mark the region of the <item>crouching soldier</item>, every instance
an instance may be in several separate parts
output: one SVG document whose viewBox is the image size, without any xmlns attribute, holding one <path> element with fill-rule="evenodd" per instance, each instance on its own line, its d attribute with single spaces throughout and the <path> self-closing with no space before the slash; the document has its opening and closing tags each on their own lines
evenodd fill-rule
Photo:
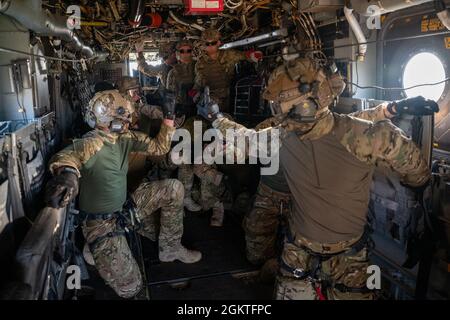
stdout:
<svg viewBox="0 0 450 320">
<path fill-rule="evenodd" d="M 93 130 L 58 153 L 50 161 L 50 168 L 53 178 L 47 185 L 45 198 L 49 206 L 57 208 L 66 206 L 80 191 L 79 206 L 81 216 L 85 217 L 82 227 L 86 240 L 90 247 L 95 264 L 101 276 L 115 291 L 120 297 L 127 298 L 135 296 L 142 288 L 142 279 L 139 268 L 128 246 L 123 230 L 118 224 L 126 199 L 127 187 L 128 155 L 131 151 L 154 155 L 163 155 L 169 151 L 172 135 L 175 130 L 173 126 L 174 96 L 167 92 L 163 106 L 165 119 L 157 136 L 153 139 L 140 132 L 133 132 L 128 130 L 134 108 L 129 100 L 124 98 L 117 90 L 98 92 L 90 102 L 86 115 L 86 120 Z M 183 186 L 178 180 L 169 179 L 141 184 L 131 196 L 137 207 L 137 217 L 142 223 L 138 233 L 155 241 L 159 226 L 159 259 L 164 262 L 179 260 L 185 263 L 193 263 L 201 260 L 201 253 L 189 250 L 182 246 L 181 239 L 183 232 Z M 160 226 L 155 225 L 155 212 L 161 208 Z"/>
</svg>

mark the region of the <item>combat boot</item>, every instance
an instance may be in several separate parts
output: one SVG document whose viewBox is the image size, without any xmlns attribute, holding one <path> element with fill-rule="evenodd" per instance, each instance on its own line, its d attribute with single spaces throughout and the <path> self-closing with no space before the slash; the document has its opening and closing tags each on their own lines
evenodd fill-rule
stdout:
<svg viewBox="0 0 450 320">
<path fill-rule="evenodd" d="M 160 249 L 159 254 L 159 260 L 162 262 L 172 262 L 178 260 L 184 263 L 195 263 L 201 260 L 202 254 L 200 251 L 190 250 L 181 245 L 180 245 L 175 248 L 172 248 L 164 250 Z"/>
<path fill-rule="evenodd" d="M 224 207 L 223 203 L 219 201 L 213 207 L 213 213 L 211 218 L 210 225 L 215 227 L 219 227 L 223 226 L 224 214 Z"/>
<path fill-rule="evenodd" d="M 197 212 L 201 210 L 203 208 L 193 200 L 192 197 L 188 196 L 190 197 L 185 197 L 183 201 L 183 204 L 186 209 L 192 212 Z"/>
</svg>

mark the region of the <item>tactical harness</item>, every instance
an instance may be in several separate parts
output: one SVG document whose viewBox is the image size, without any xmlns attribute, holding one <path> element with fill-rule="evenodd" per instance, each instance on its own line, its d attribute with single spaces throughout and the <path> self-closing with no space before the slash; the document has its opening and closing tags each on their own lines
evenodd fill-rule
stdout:
<svg viewBox="0 0 450 320">
<path fill-rule="evenodd" d="M 301 268 L 294 268 L 287 264 L 283 259 L 281 253 L 279 256 L 279 264 L 281 269 L 293 275 L 298 280 L 307 280 L 313 284 L 316 292 L 320 300 L 325 300 L 326 298 L 323 293 L 324 289 L 333 288 L 343 293 L 369 293 L 374 291 L 364 286 L 356 288 L 349 287 L 341 283 L 337 283 L 325 277 L 321 273 L 322 263 L 333 257 L 341 255 L 344 256 L 351 256 L 356 254 L 365 248 L 372 249 L 374 245 L 372 240 L 370 239 L 371 229 L 367 224 L 362 235 L 350 248 L 339 252 L 327 254 L 314 252 L 309 248 L 296 242 L 287 225 L 286 217 L 283 214 L 283 208 L 287 205 L 283 200 L 280 204 L 280 213 L 279 217 L 282 224 L 282 231 L 283 237 L 288 243 L 293 244 L 297 247 L 307 252 L 311 257 L 312 261 L 310 270 L 305 270 Z"/>
<path fill-rule="evenodd" d="M 80 210 L 78 216 L 78 225 L 80 225 L 84 222 L 89 221 L 107 220 L 116 219 L 117 231 L 110 232 L 103 235 L 99 236 L 93 241 L 88 244 L 91 252 L 104 240 L 108 238 L 123 236 L 130 232 L 130 229 L 135 232 L 138 231 L 142 224 L 136 214 L 136 206 L 133 200 L 129 197 L 125 203 L 122 210 L 111 213 L 90 213 Z"/>
</svg>

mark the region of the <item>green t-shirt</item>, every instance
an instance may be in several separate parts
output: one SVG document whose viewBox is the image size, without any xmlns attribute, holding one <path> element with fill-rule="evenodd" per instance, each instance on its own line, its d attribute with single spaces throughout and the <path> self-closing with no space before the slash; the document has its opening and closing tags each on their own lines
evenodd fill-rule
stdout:
<svg viewBox="0 0 450 320">
<path fill-rule="evenodd" d="M 127 185 L 128 159 L 128 155 L 131 151 L 132 147 L 132 139 L 119 139 L 115 144 L 105 141 L 103 147 L 81 167 L 79 206 L 81 210 L 91 213 L 110 213 L 121 210 L 126 199 Z"/>
</svg>

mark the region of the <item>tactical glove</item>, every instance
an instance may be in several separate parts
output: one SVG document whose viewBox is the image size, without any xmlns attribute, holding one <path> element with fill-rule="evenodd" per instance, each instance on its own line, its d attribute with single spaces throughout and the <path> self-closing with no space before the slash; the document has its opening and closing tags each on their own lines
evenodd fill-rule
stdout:
<svg viewBox="0 0 450 320">
<path fill-rule="evenodd" d="M 67 168 L 63 168 L 61 172 L 53 177 L 46 185 L 45 194 L 44 198 L 46 203 L 49 207 L 58 208 L 62 208 L 66 206 L 77 196 L 79 189 L 79 185 L 78 176 L 74 168 L 65 167 Z"/>
<path fill-rule="evenodd" d="M 409 98 L 397 101 L 394 101 L 388 104 L 387 108 L 390 113 L 394 115 L 398 115 L 405 114 L 419 116 L 432 115 L 435 113 L 439 112 L 439 107 L 437 103 L 432 100 L 426 99 L 422 96 L 418 96 L 413 98 Z M 395 112 L 393 108 L 394 108 L 395 106 Z"/>
<path fill-rule="evenodd" d="M 211 122 L 213 122 L 218 118 L 223 117 L 223 116 L 220 112 L 219 107 L 217 103 L 213 101 L 210 101 L 210 102 L 206 104 L 200 103 L 197 105 L 198 115 L 202 116 L 202 117 Z"/>
<path fill-rule="evenodd" d="M 162 98 L 162 107 L 165 120 L 166 119 L 174 120 L 176 115 L 175 116 L 176 102 L 176 97 L 173 91 L 167 90 L 162 90 L 161 89 L 160 94 Z"/>
</svg>

